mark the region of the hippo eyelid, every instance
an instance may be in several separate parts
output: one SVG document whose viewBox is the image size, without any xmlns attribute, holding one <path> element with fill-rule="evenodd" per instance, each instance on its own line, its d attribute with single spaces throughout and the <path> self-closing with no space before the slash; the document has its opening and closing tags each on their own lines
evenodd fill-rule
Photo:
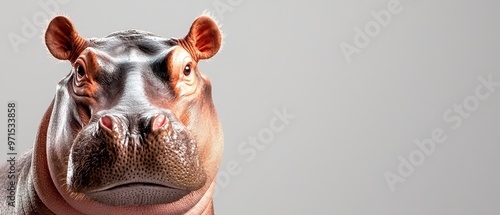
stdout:
<svg viewBox="0 0 500 215">
<path fill-rule="evenodd" d="M 82 65 L 78 64 L 76 70 L 78 77 L 81 77 L 82 78 L 86 75 L 85 70 L 85 69 Z"/>
<path fill-rule="evenodd" d="M 74 68 L 75 74 L 76 75 L 75 82 L 76 86 L 82 86 L 82 82 L 83 82 L 88 78 L 86 72 L 86 66 L 82 59 L 77 59 L 74 64 Z"/>
<path fill-rule="evenodd" d="M 184 77 L 189 77 L 195 70 L 196 65 L 191 57 L 192 56 L 185 56 L 182 58 L 183 59 L 179 61 L 182 69 L 182 75 L 184 75 Z M 186 67 L 189 67 L 189 71 L 186 75 Z"/>
<path fill-rule="evenodd" d="M 191 64 L 189 63 L 184 67 L 184 71 L 183 72 L 185 76 L 189 76 L 190 75 L 192 71 Z"/>
</svg>

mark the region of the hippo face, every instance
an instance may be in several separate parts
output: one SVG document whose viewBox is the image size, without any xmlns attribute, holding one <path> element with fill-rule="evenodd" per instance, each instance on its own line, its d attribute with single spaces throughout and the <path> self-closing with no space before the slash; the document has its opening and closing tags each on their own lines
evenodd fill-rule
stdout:
<svg viewBox="0 0 500 215">
<path fill-rule="evenodd" d="M 208 59 L 217 53 L 221 45 L 221 34 L 215 22 L 207 16 L 201 16 L 194 21 L 186 37 L 166 39 L 143 31 L 132 30 L 117 32 L 102 38 L 85 39 L 78 35 L 70 20 L 65 17 L 56 17 L 49 24 L 45 37 L 48 49 L 54 57 L 71 62 L 71 72 L 59 82 L 47 131 L 47 161 L 50 175 L 59 193 L 72 207 L 85 211 L 87 206 L 96 205 L 103 207 L 133 207 L 153 205 L 179 206 L 198 202 L 208 192 L 212 192 L 222 153 L 223 142 L 222 131 L 211 97 L 211 83 L 198 69 L 199 60 Z"/>
</svg>

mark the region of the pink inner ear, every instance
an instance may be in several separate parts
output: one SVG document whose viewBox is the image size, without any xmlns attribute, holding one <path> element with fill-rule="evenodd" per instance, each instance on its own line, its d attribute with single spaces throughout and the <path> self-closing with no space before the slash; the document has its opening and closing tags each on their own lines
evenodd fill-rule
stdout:
<svg viewBox="0 0 500 215">
<path fill-rule="evenodd" d="M 215 43 L 217 43 L 217 39 L 216 41 L 217 35 L 213 32 L 215 31 L 209 27 L 211 26 L 207 26 L 205 25 L 200 27 L 202 29 L 198 29 L 197 36 L 196 45 L 197 49 L 201 52 L 207 52 L 211 51 L 214 47 Z"/>
<path fill-rule="evenodd" d="M 202 59 L 207 59 L 211 57 L 217 53 L 220 48 L 222 39 L 221 34 L 217 25 L 210 17 L 202 16 L 195 20 L 193 24 L 187 37 L 194 38 L 194 45 L 197 50 L 197 58 Z"/>
<path fill-rule="evenodd" d="M 87 41 L 79 36 L 70 20 L 63 16 L 58 16 L 53 19 L 50 23 L 45 34 L 45 42 L 50 52 L 55 58 L 63 60 L 69 60 L 74 61 L 75 56 L 79 53 L 86 47 Z"/>
</svg>

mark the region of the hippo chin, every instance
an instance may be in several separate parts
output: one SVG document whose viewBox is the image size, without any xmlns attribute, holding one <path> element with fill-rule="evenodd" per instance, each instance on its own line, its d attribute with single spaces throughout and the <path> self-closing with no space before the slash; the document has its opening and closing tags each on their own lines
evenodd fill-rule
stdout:
<svg viewBox="0 0 500 215">
<path fill-rule="evenodd" d="M 79 35 L 68 18 L 59 15 L 50 22 L 45 35 L 45 41 L 49 51 L 57 59 L 70 61 L 71 72 L 58 83 L 55 97 L 42 119 L 33 149 L 17 158 L 17 171 L 15 182 L 15 205 L 0 204 L 0 214 L 213 214 L 212 196 L 214 191 L 216 174 L 220 164 L 223 148 L 222 129 L 211 96 L 211 82 L 198 69 L 199 60 L 211 58 L 219 51 L 221 44 L 221 34 L 216 23 L 209 16 L 201 16 L 195 19 L 186 37 L 166 39 L 147 32 L 132 30 L 115 32 L 103 38 L 84 38 Z M 0 171 L 0 179 L 7 185 L 13 180 L 7 178 L 6 171 Z M 1 202 L 7 202 L 7 190 L 2 188 Z M 7 163 L 1 167 L 7 169 Z"/>
</svg>

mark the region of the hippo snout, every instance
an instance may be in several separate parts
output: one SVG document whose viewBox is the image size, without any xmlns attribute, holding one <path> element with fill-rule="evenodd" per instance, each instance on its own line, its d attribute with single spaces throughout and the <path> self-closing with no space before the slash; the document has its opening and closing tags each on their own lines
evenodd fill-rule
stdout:
<svg viewBox="0 0 500 215">
<path fill-rule="evenodd" d="M 198 155 L 196 142 L 186 127 L 169 112 L 160 112 L 155 114 L 129 115 L 108 113 L 98 117 L 81 130 L 75 139 L 69 157 L 68 165 L 67 184 L 72 191 L 85 194 L 97 201 L 113 205 L 152 204 L 176 201 L 190 192 L 200 188 L 206 183 L 206 177 Z M 136 193 L 143 192 L 145 197 L 150 199 L 137 198 Z"/>
</svg>

